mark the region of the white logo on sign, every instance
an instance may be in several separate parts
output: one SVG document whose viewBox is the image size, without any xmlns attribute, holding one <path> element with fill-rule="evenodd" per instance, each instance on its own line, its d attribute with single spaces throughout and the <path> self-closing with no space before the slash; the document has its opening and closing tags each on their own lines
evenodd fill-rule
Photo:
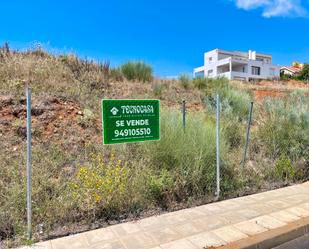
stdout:
<svg viewBox="0 0 309 249">
<path fill-rule="evenodd" d="M 113 115 L 117 115 L 117 114 L 119 110 L 115 107 L 114 106 L 111 110 L 111 112 Z"/>
</svg>

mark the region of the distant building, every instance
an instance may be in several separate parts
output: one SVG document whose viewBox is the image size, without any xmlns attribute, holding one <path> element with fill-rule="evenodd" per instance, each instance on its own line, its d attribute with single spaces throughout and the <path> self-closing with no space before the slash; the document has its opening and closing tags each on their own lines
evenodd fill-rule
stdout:
<svg viewBox="0 0 309 249">
<path fill-rule="evenodd" d="M 302 71 L 300 70 L 302 69 L 291 66 L 283 66 L 282 68 L 281 66 L 280 73 L 282 74 L 291 76 L 295 76 L 300 75 L 298 74 Z"/>
<path fill-rule="evenodd" d="M 249 81 L 249 80 L 272 79 L 278 79 L 280 76 L 280 66 L 274 65 L 272 63 L 272 56 L 270 55 L 259 53 L 249 50 L 248 52 L 234 51 L 229 51 L 225 50 L 215 49 L 204 54 L 204 65 L 200 67 L 194 69 L 194 77 L 208 77 L 212 78 L 219 77 L 225 77 L 231 80 L 244 80 Z"/>
<path fill-rule="evenodd" d="M 299 75 L 302 70 L 304 66 L 305 65 L 297 62 L 292 62 L 292 66 L 285 66 L 281 67 L 280 72 L 282 74 L 290 76 L 295 76 Z"/>
</svg>

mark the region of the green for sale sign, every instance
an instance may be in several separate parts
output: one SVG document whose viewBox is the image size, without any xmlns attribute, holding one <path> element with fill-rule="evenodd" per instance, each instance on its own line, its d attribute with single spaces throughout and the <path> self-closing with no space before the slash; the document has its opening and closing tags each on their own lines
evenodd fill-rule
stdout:
<svg viewBox="0 0 309 249">
<path fill-rule="evenodd" d="M 116 100 L 102 99 L 103 133 L 103 144 L 110 144 L 136 142 L 154 140 L 160 140 L 160 100 Z"/>
</svg>

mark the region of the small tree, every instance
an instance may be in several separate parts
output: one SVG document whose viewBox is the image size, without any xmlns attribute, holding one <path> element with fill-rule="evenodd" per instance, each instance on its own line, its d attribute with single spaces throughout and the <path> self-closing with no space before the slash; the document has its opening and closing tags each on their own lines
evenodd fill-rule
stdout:
<svg viewBox="0 0 309 249">
<path fill-rule="evenodd" d="M 301 72 L 300 71 L 299 79 L 305 81 L 309 82 L 309 64 L 305 64 Z"/>
</svg>

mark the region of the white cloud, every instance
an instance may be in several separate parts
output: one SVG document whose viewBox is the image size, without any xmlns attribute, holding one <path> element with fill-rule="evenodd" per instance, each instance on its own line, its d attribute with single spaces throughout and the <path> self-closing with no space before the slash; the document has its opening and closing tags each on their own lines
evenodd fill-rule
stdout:
<svg viewBox="0 0 309 249">
<path fill-rule="evenodd" d="M 269 4 L 271 2 L 268 0 L 236 0 L 236 4 L 238 8 L 241 8 L 247 10 L 253 9 L 255 8 L 262 7 Z"/>
<path fill-rule="evenodd" d="M 267 18 L 274 17 L 302 17 L 307 16 L 307 11 L 302 5 L 301 0 L 233 0 L 236 2 L 236 6 L 241 9 L 248 10 L 260 8 L 262 9 L 262 15 Z"/>
</svg>

